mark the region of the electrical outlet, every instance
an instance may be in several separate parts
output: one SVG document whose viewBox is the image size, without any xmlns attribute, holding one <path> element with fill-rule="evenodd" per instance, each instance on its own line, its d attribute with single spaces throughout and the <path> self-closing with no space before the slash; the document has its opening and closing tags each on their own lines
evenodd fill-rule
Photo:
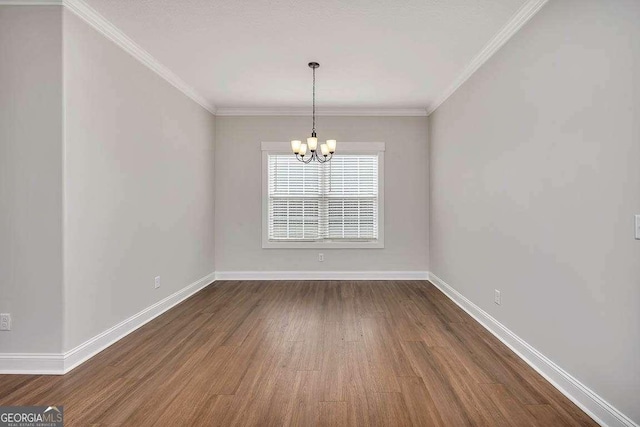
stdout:
<svg viewBox="0 0 640 427">
<path fill-rule="evenodd" d="M 496 289 L 494 292 L 494 300 L 495 304 L 500 305 L 501 305 L 501 293 L 500 291 Z"/>
<path fill-rule="evenodd" d="M 635 215 L 635 238 L 636 240 L 640 240 L 640 215 Z"/>
<path fill-rule="evenodd" d="M 154 286 L 156 289 L 160 287 L 160 276 L 156 276 L 158 277 L 155 277 L 155 281 Z"/>
<path fill-rule="evenodd" d="M 323 253 L 319 253 L 318 256 L 318 261 L 320 262 L 324 262 L 324 255 Z"/>
<path fill-rule="evenodd" d="M 0 330 L 3 331 L 10 331 L 11 329 L 11 315 L 8 313 L 4 313 L 0 314 Z"/>
</svg>

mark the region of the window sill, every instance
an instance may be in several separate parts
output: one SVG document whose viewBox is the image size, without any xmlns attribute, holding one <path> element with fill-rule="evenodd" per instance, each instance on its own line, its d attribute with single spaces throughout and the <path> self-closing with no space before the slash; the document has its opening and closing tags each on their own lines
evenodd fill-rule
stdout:
<svg viewBox="0 0 640 427">
<path fill-rule="evenodd" d="M 384 241 L 380 239 L 376 241 L 359 242 L 357 241 L 348 241 L 342 242 L 338 241 L 330 242 L 309 242 L 293 241 L 289 242 L 285 241 L 262 241 L 262 249 L 380 249 L 384 248 Z"/>
</svg>

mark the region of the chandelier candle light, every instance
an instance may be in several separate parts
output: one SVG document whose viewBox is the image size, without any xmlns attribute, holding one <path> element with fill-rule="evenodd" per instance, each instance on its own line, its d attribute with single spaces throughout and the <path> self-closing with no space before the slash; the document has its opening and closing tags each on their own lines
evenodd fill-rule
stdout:
<svg viewBox="0 0 640 427">
<path fill-rule="evenodd" d="M 307 138 L 307 142 L 304 143 L 300 140 L 291 140 L 291 146 L 292 150 L 298 160 L 306 164 L 310 163 L 314 159 L 321 163 L 325 163 L 331 159 L 336 149 L 337 141 L 335 140 L 328 140 L 324 143 L 320 145 L 320 154 L 318 154 L 318 141 L 315 128 L 315 71 L 320 65 L 316 62 L 311 62 L 307 65 L 313 70 L 313 107 L 312 111 L 313 123 L 311 137 Z M 307 150 L 309 150 L 311 154 L 305 159 L 307 155 Z"/>
</svg>

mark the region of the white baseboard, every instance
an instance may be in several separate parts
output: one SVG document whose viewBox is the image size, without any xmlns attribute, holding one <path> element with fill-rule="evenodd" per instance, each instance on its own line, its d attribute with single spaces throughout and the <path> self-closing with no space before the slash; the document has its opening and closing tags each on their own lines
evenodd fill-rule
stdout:
<svg viewBox="0 0 640 427">
<path fill-rule="evenodd" d="M 215 280 L 215 273 L 211 273 L 136 314 L 76 347 L 71 350 L 64 353 L 64 373 L 68 372 L 93 356 L 173 307 L 205 287 Z"/>
<path fill-rule="evenodd" d="M 216 273 L 216 280 L 428 280 L 428 271 L 220 271 Z"/>
<path fill-rule="evenodd" d="M 640 427 L 636 423 L 614 407 L 594 392 L 526 342 L 479 307 L 465 297 L 433 273 L 429 273 L 429 280 L 448 297 L 470 315 L 484 327 L 518 355 L 522 359 L 545 378 L 556 388 L 602 426 L 615 427 Z"/>
<path fill-rule="evenodd" d="M 19 374 L 58 375 L 64 373 L 64 355 L 53 353 L 2 353 L 0 356 L 0 374 Z"/>
<path fill-rule="evenodd" d="M 0 374 L 47 374 L 60 375 L 65 374 L 108 347 L 202 289 L 214 281 L 216 273 L 211 273 L 206 276 L 141 311 L 65 353 L 61 354 L 0 354 Z"/>
</svg>

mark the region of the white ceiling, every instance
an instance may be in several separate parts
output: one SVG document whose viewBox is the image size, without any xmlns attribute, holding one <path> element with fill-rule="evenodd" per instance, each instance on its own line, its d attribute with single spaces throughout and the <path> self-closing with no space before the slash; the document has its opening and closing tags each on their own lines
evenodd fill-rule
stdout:
<svg viewBox="0 0 640 427">
<path fill-rule="evenodd" d="M 322 65 L 317 71 L 317 104 L 322 107 L 365 108 L 429 108 L 450 88 L 479 53 L 512 19 L 527 0 L 164 0 L 84 0 L 93 8 L 213 105 L 217 107 L 292 108 L 309 106 L 311 94 L 311 71 L 307 66 L 308 61 L 317 61 Z"/>
</svg>

